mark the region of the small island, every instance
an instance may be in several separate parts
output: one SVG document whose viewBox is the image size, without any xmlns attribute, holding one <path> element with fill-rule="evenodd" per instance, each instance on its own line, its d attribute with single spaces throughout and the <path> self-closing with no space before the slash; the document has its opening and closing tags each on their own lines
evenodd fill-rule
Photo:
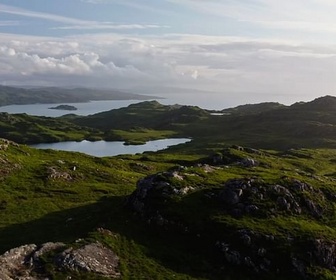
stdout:
<svg viewBox="0 0 336 280">
<path fill-rule="evenodd" d="M 49 109 L 61 110 L 74 111 L 78 109 L 74 106 L 68 105 L 59 105 L 55 107 L 50 107 Z"/>
</svg>

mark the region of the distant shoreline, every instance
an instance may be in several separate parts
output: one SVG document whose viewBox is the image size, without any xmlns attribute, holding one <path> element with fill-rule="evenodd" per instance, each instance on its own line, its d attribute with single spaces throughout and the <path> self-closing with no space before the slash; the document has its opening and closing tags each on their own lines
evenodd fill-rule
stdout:
<svg viewBox="0 0 336 280">
<path fill-rule="evenodd" d="M 86 103 L 92 101 L 105 101 L 134 100 L 143 101 L 155 99 L 166 99 L 162 97 L 138 94 L 137 94 L 115 90 L 104 90 L 84 88 L 75 88 L 71 89 L 51 87 L 52 88 L 22 88 L 3 86 L 0 85 L 0 107 L 12 105 L 23 105 L 46 104 L 75 103 Z"/>
</svg>

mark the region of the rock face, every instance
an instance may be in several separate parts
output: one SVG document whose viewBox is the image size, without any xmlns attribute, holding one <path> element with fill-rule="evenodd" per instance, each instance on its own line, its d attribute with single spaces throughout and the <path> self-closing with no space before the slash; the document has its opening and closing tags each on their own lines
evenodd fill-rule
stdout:
<svg viewBox="0 0 336 280">
<path fill-rule="evenodd" d="M 72 248 L 65 249 L 60 253 L 56 253 L 67 246 L 63 243 L 54 243 L 50 242 L 39 246 L 34 244 L 24 245 L 20 247 L 9 250 L 0 257 L 0 280 L 46 280 L 53 279 L 44 273 L 43 263 L 40 259 L 47 253 L 55 253 L 55 258 L 54 256 L 53 264 L 58 270 L 90 272 L 108 278 L 119 278 L 120 274 L 118 270 L 119 262 L 119 258 L 113 251 L 99 243 L 98 242 L 84 245 L 76 249 Z"/>
<path fill-rule="evenodd" d="M 290 275 L 297 279 L 314 279 L 309 277 L 309 271 L 314 267 L 327 269 L 336 273 L 336 242 L 314 236 L 302 236 L 293 234 L 282 229 L 278 232 L 274 230 L 268 231 L 267 225 L 258 229 L 258 223 L 268 221 L 272 224 L 273 220 L 296 222 L 296 219 L 308 219 L 318 223 L 320 219 L 332 211 L 332 203 L 335 199 L 333 195 L 326 190 L 318 188 L 294 178 L 281 177 L 276 181 L 266 182 L 259 177 L 230 179 L 222 182 L 215 187 L 206 188 L 201 182 L 196 185 L 188 185 L 208 171 L 215 172 L 221 172 L 230 167 L 226 166 L 219 167 L 218 162 L 229 163 L 228 159 L 221 159 L 221 155 L 217 154 L 211 160 L 217 165 L 199 164 L 192 167 L 182 167 L 148 176 L 138 182 L 137 188 L 128 199 L 128 205 L 147 223 L 175 233 L 179 230 L 180 233 L 196 237 L 199 243 L 208 244 L 210 250 L 214 249 L 221 254 L 224 268 L 241 270 L 248 271 L 248 275 L 255 275 L 249 279 L 257 278 L 270 279 L 274 276 L 284 278 Z M 247 160 L 246 162 L 232 158 L 232 165 L 250 169 L 257 165 L 257 161 Z M 177 208 L 181 206 L 182 211 L 190 211 L 180 215 Z"/>
<path fill-rule="evenodd" d="M 10 147 L 8 146 L 13 146 L 17 147 L 20 146 L 16 143 L 12 141 L 2 138 L 0 138 L 0 150 L 6 150 Z"/>
<path fill-rule="evenodd" d="M 12 280 L 16 279 L 25 280 L 39 280 L 39 278 L 35 278 L 30 275 L 32 271 L 27 264 L 29 257 L 36 251 L 37 247 L 34 243 L 29 245 L 25 245 L 8 251 L 1 256 L 0 257 L 0 279 L 5 280 Z"/>
<path fill-rule="evenodd" d="M 7 158 L 6 154 L 0 156 L 0 177 L 6 176 L 13 172 L 13 171 L 21 169 L 23 167 L 17 162 L 13 162 L 9 159 Z M 20 146 L 16 143 L 12 141 L 6 139 L 0 138 L 0 151 L 6 151 L 11 148 L 14 147 L 18 147 Z"/>
<path fill-rule="evenodd" d="M 115 278 L 120 277 L 120 273 L 117 270 L 119 263 L 119 259 L 117 255 L 112 251 L 99 243 L 93 243 L 84 246 L 78 249 L 69 248 L 57 256 L 55 260 L 57 266 L 63 269 L 66 269 L 78 271 L 82 271 L 95 273 L 106 277 Z"/>
</svg>

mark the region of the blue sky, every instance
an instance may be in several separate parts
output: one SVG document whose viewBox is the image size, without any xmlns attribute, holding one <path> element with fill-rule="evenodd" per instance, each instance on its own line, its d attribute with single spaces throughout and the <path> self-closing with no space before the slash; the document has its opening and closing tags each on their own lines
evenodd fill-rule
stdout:
<svg viewBox="0 0 336 280">
<path fill-rule="evenodd" d="M 170 87 L 207 91 L 221 98 L 234 99 L 237 104 L 265 101 L 279 101 L 285 103 L 311 99 L 318 96 L 336 93 L 336 1 L 330 0 L 179 0 L 61 0 L 54 1 L 40 0 L 0 0 L 0 84 L 15 85 L 110 87 L 134 91 L 169 94 Z"/>
</svg>

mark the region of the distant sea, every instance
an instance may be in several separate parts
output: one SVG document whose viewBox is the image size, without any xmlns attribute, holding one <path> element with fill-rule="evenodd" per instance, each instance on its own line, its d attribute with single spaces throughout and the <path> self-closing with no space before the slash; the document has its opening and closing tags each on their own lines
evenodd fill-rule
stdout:
<svg viewBox="0 0 336 280">
<path fill-rule="evenodd" d="M 0 112 L 7 112 L 12 114 L 21 113 L 25 113 L 31 115 L 52 117 L 56 117 L 68 114 L 84 115 L 84 116 L 129 106 L 131 104 L 142 102 L 138 100 L 105 100 L 101 101 L 93 101 L 85 103 L 69 103 L 47 104 L 12 105 L 0 107 Z M 188 94 L 186 95 L 180 94 L 182 95 L 171 96 L 164 99 L 158 99 L 157 101 L 165 105 L 171 105 L 175 104 L 186 105 L 191 105 L 198 106 L 204 109 L 220 110 L 231 107 L 225 100 L 221 100 L 218 95 L 216 98 L 206 95 L 192 96 Z M 79 110 L 72 111 L 49 109 L 51 107 L 55 107 L 59 105 L 70 105 L 74 106 Z"/>
</svg>

